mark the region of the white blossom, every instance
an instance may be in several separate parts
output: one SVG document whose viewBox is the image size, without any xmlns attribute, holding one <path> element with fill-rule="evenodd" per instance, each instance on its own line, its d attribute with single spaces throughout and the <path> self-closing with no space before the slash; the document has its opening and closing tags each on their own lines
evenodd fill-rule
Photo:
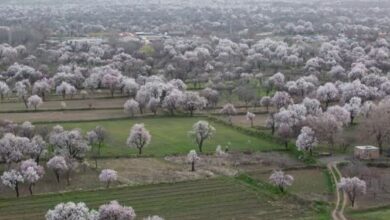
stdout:
<svg viewBox="0 0 390 220">
<path fill-rule="evenodd" d="M 339 183 L 337 183 L 337 187 L 347 193 L 348 197 L 351 202 L 351 205 L 354 206 L 356 198 L 358 195 L 365 194 L 366 192 L 366 182 L 363 180 L 358 179 L 360 178 L 354 177 L 350 178 L 342 177 Z"/>
<path fill-rule="evenodd" d="M 202 152 L 202 149 L 204 141 L 210 138 L 214 135 L 215 131 L 215 128 L 212 126 L 206 121 L 198 121 L 193 125 L 192 129 L 189 133 L 194 139 L 199 148 L 199 151 Z"/>
<path fill-rule="evenodd" d="M 43 104 L 42 98 L 37 95 L 32 95 L 34 96 L 30 96 L 27 101 L 29 108 L 34 108 L 36 110 L 39 106 Z"/>
<path fill-rule="evenodd" d="M 315 135 L 315 132 L 309 127 L 306 126 L 301 129 L 301 132 L 298 137 L 296 141 L 296 145 L 299 150 L 310 151 L 310 153 L 311 153 L 314 147 L 318 145 L 318 141 Z"/>
<path fill-rule="evenodd" d="M 127 140 L 127 145 L 132 148 L 137 148 L 139 152 L 139 154 L 142 154 L 142 149 L 147 146 L 150 142 L 151 140 L 151 136 L 148 130 L 145 129 L 144 124 L 136 124 L 131 128 L 129 136 Z"/>
<path fill-rule="evenodd" d="M 138 110 L 139 110 L 139 106 L 138 102 L 133 99 L 130 99 L 126 101 L 124 105 L 124 109 L 125 113 L 127 113 L 131 115 L 133 117 Z"/>
<path fill-rule="evenodd" d="M 135 219 L 136 215 L 134 210 L 132 207 L 128 207 L 120 205 L 117 201 L 111 201 L 110 203 L 103 205 L 102 204 L 99 208 L 98 220 L 131 220 Z"/>
<path fill-rule="evenodd" d="M 56 205 L 54 209 L 48 211 L 45 216 L 46 220 L 92 220 L 90 211 L 86 204 L 82 202 L 76 204 L 76 203 L 72 202 L 68 202 L 66 203 L 61 203 L 57 205 Z"/>
<path fill-rule="evenodd" d="M 99 176 L 99 180 L 104 183 L 106 184 L 107 188 L 109 187 L 110 183 L 111 183 L 117 180 L 118 176 L 116 171 L 111 169 L 103 169 L 100 174 Z"/>
<path fill-rule="evenodd" d="M 284 173 L 285 172 L 281 171 L 274 170 L 271 175 L 269 179 L 271 183 L 272 184 L 278 187 L 282 192 L 284 191 L 286 187 L 291 186 L 294 180 L 293 176 L 284 174 Z"/>
</svg>

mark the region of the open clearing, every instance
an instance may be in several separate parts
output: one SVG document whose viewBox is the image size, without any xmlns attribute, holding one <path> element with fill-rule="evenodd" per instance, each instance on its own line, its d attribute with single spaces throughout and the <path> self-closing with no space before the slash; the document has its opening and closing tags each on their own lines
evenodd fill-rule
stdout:
<svg viewBox="0 0 390 220">
<path fill-rule="evenodd" d="M 72 172 L 71 177 L 70 185 L 67 185 L 65 175 L 60 175 L 60 183 L 57 183 L 53 172 L 45 166 L 46 173 L 39 184 L 35 185 L 33 189 L 34 194 L 55 193 L 76 190 L 93 190 L 106 187 L 99 180 L 98 175 L 102 169 L 115 169 L 118 173 L 118 181 L 111 183 L 110 186 L 113 187 L 121 185 L 138 185 L 179 182 L 191 180 L 204 179 L 219 176 L 225 174 L 236 174 L 231 167 L 212 165 L 208 162 L 214 162 L 214 160 L 201 159 L 208 165 L 197 165 L 197 172 L 191 172 L 190 167 L 188 163 L 182 164 L 167 161 L 161 158 L 117 158 L 113 159 L 102 159 L 98 160 L 98 169 L 92 168 L 81 164 L 76 170 Z M 1 184 L 0 187 L 0 198 L 11 198 L 15 197 L 15 192 L 11 189 Z M 27 184 L 22 183 L 20 186 L 20 192 L 22 196 L 29 196 L 28 188 Z M 88 161 L 89 165 L 94 167 L 94 161 Z M 0 171 L 4 170 L 5 166 L 0 166 Z"/>
<path fill-rule="evenodd" d="M 130 205 L 136 210 L 137 219 L 142 219 L 145 215 L 154 214 L 158 214 L 166 219 L 211 219 L 209 220 L 222 219 L 311 219 L 316 220 L 323 219 L 306 204 L 301 204 L 286 196 L 275 196 L 266 191 L 253 189 L 242 182 L 231 178 L 217 178 L 215 179 L 194 181 L 171 184 L 166 184 L 150 185 L 134 187 L 125 187 L 105 190 L 78 192 L 72 192 L 60 194 L 42 195 L 20 199 L 6 199 L 0 200 L 0 212 L 2 213 L 1 219 L 4 220 L 42 219 L 46 210 L 55 206 L 55 204 L 66 201 L 73 201 L 75 202 L 84 201 L 89 207 L 97 209 L 99 205 L 114 200 L 118 200 L 121 204 Z"/>
<path fill-rule="evenodd" d="M 246 172 L 252 170 L 268 172 L 286 166 L 303 166 L 286 155 L 281 153 L 271 152 L 257 152 L 252 154 L 236 153 L 232 153 L 227 156 L 221 157 L 210 155 L 200 155 L 200 159 L 196 164 L 196 172 L 190 172 L 190 165 L 187 161 L 185 156 L 170 156 L 163 158 L 114 158 L 98 159 L 98 169 L 94 169 L 95 161 L 87 159 L 85 164 L 80 164 L 76 170 L 71 173 L 71 184 L 67 186 L 65 175 L 61 175 L 61 180 L 59 184 L 56 182 L 54 174 L 51 170 L 46 168 L 46 173 L 39 184 L 35 185 L 33 189 L 34 194 L 53 193 L 76 190 L 94 190 L 105 186 L 99 182 L 98 175 L 102 169 L 115 169 L 118 173 L 118 181 L 111 184 L 111 187 L 122 185 L 139 185 L 165 183 L 180 182 L 192 180 L 212 178 L 222 176 L 234 176 L 241 172 Z M 0 184 L 0 198 L 12 198 L 16 195 L 14 191 L 8 187 Z M 29 196 L 28 185 L 24 183 L 20 185 L 20 191 L 22 196 Z M 5 170 L 5 165 L 1 165 L 0 171 Z M 44 167 L 46 163 L 42 161 Z"/>
<path fill-rule="evenodd" d="M 232 116 L 232 123 L 239 126 L 246 127 L 251 127 L 250 120 L 249 122 L 246 118 L 246 115 L 234 115 L 236 116 Z M 268 118 L 268 114 L 257 114 L 253 123 L 254 127 L 265 127 L 266 125 L 266 119 Z M 222 116 L 221 118 L 223 118 Z"/>
<path fill-rule="evenodd" d="M 110 98 L 88 99 L 84 99 L 64 100 L 48 101 L 43 103 L 39 108 L 39 110 L 49 110 L 62 109 L 61 103 L 64 102 L 66 103 L 66 109 L 78 109 L 82 108 L 87 109 L 91 107 L 94 108 L 108 108 L 106 107 L 115 108 L 123 108 L 123 105 L 127 99 L 126 97 L 120 97 L 118 98 Z M 6 111 L 27 110 L 22 102 L 10 102 L 8 103 L 0 103 L 0 109 L 2 112 Z"/>
<path fill-rule="evenodd" d="M 312 200 L 331 201 L 331 194 L 328 189 L 326 176 L 323 169 L 311 168 L 307 168 L 303 169 L 286 170 L 285 173 L 294 176 L 294 182 L 292 186 L 288 190 L 293 193 L 303 198 L 308 200 Z M 267 181 L 272 171 L 273 170 L 267 170 L 265 171 L 260 169 L 258 172 L 253 170 L 247 173 L 254 178 L 263 181 Z"/>
<path fill-rule="evenodd" d="M 96 120 L 110 118 L 120 118 L 129 117 L 123 111 L 122 109 L 113 109 L 111 110 L 88 110 L 62 111 L 40 112 L 35 112 L 13 113 L 0 113 L 0 119 L 7 119 L 16 122 L 22 122 L 26 121 L 35 122 L 39 122 L 46 121 L 44 122 L 61 121 L 69 121 L 92 120 Z"/>
<path fill-rule="evenodd" d="M 207 120 L 207 118 L 197 117 L 175 117 L 174 119 L 169 117 L 158 117 L 154 118 L 141 118 L 118 120 L 109 120 L 74 123 L 76 122 L 61 123 L 66 129 L 79 128 L 86 132 L 94 128 L 99 125 L 105 128 L 108 132 L 108 139 L 106 142 L 106 147 L 102 148 L 102 155 L 107 157 L 133 155 L 137 154 L 137 150 L 126 147 L 126 140 L 129 134 L 130 128 L 136 123 L 145 123 L 145 128 L 150 131 L 152 138 L 150 145 L 143 150 L 143 154 L 151 156 L 162 156 L 176 154 L 183 154 L 187 153 L 192 149 L 197 149 L 197 146 L 188 133 L 192 128 L 192 125 L 199 120 Z M 241 133 L 223 124 L 210 122 L 216 129 L 216 134 L 210 139 L 205 141 L 203 148 L 205 152 L 214 152 L 217 145 L 225 146 L 229 146 L 229 150 L 252 151 L 261 151 L 265 150 L 278 149 L 283 147 L 272 141 L 259 138 Z M 50 127 L 56 124 L 49 124 Z"/>
</svg>

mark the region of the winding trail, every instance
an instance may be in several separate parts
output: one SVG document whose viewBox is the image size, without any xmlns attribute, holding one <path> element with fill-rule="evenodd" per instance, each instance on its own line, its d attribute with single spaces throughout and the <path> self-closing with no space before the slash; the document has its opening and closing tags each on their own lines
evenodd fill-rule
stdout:
<svg viewBox="0 0 390 220">
<path fill-rule="evenodd" d="M 346 205 L 347 199 L 346 194 L 337 188 L 336 189 L 336 203 L 335 207 L 332 212 L 332 219 L 335 220 L 347 220 L 345 216 L 344 215 L 344 210 Z M 327 165 L 327 167 L 332 176 L 333 181 L 337 184 L 339 181 L 338 177 L 342 177 L 341 173 L 338 168 L 337 166 L 338 162 L 329 162 Z"/>
</svg>

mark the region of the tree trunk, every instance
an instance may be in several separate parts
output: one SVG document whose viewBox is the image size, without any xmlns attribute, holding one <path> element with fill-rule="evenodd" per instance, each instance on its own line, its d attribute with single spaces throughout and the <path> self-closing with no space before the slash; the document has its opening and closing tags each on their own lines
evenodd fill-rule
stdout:
<svg viewBox="0 0 390 220">
<path fill-rule="evenodd" d="M 191 166 L 191 171 L 194 172 L 195 170 L 195 161 L 192 161 Z"/>
<path fill-rule="evenodd" d="M 33 188 L 33 184 L 32 182 L 29 186 L 29 189 L 30 195 L 33 195 L 32 186 Z"/>
<path fill-rule="evenodd" d="M 138 148 L 139 152 L 139 156 L 140 155 L 142 154 L 142 147 L 140 147 Z"/>
<path fill-rule="evenodd" d="M 285 141 L 284 145 L 285 143 L 285 148 L 287 151 L 288 147 L 288 141 Z"/>
<path fill-rule="evenodd" d="M 253 129 L 253 120 L 251 120 L 251 126 Z"/>
<path fill-rule="evenodd" d="M 21 98 L 23 99 L 24 104 L 27 110 L 28 108 L 27 101 L 25 97 Z"/>
<path fill-rule="evenodd" d="M 58 184 L 60 183 L 59 173 L 57 172 L 55 172 L 56 179 Z"/>
<path fill-rule="evenodd" d="M 202 153 L 203 139 L 199 142 L 198 148 L 199 146 L 199 151 Z"/>
<path fill-rule="evenodd" d="M 382 140 L 381 136 L 382 138 L 381 134 L 378 134 L 376 137 L 377 141 L 380 154 L 381 156 L 383 152 L 382 143 L 383 145 Z"/>
<path fill-rule="evenodd" d="M 19 198 L 19 185 L 18 181 L 15 185 L 15 190 L 17 198 Z"/>
</svg>

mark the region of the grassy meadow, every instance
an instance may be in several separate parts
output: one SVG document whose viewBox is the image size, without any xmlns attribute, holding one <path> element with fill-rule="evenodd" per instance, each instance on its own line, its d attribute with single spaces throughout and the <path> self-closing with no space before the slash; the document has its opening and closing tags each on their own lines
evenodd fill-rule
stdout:
<svg viewBox="0 0 390 220">
<path fill-rule="evenodd" d="M 71 122 L 59 123 L 66 129 L 79 128 L 86 132 L 94 128 L 99 125 L 105 128 L 108 133 L 108 138 L 105 145 L 102 149 L 102 156 L 113 157 L 128 156 L 137 154 L 137 150 L 126 147 L 126 141 L 132 126 L 136 123 L 145 123 L 145 128 L 150 131 L 152 138 L 150 145 L 146 147 L 143 151 L 145 155 L 154 156 L 161 156 L 187 153 L 192 149 L 198 149 L 194 141 L 188 134 L 191 129 L 193 124 L 200 120 L 207 120 L 207 118 L 199 117 L 157 117 L 155 118 L 140 118 L 130 119 L 108 120 L 85 122 Z M 248 135 L 237 131 L 228 126 L 214 122 L 209 122 L 215 127 L 216 131 L 215 135 L 210 139 L 205 141 L 203 148 L 205 152 L 214 152 L 217 145 L 225 146 L 229 146 L 229 150 L 238 151 L 262 151 L 282 148 L 282 146 L 278 146 L 275 142 Z M 56 123 L 48 124 L 48 126 L 54 126 Z"/>
</svg>

